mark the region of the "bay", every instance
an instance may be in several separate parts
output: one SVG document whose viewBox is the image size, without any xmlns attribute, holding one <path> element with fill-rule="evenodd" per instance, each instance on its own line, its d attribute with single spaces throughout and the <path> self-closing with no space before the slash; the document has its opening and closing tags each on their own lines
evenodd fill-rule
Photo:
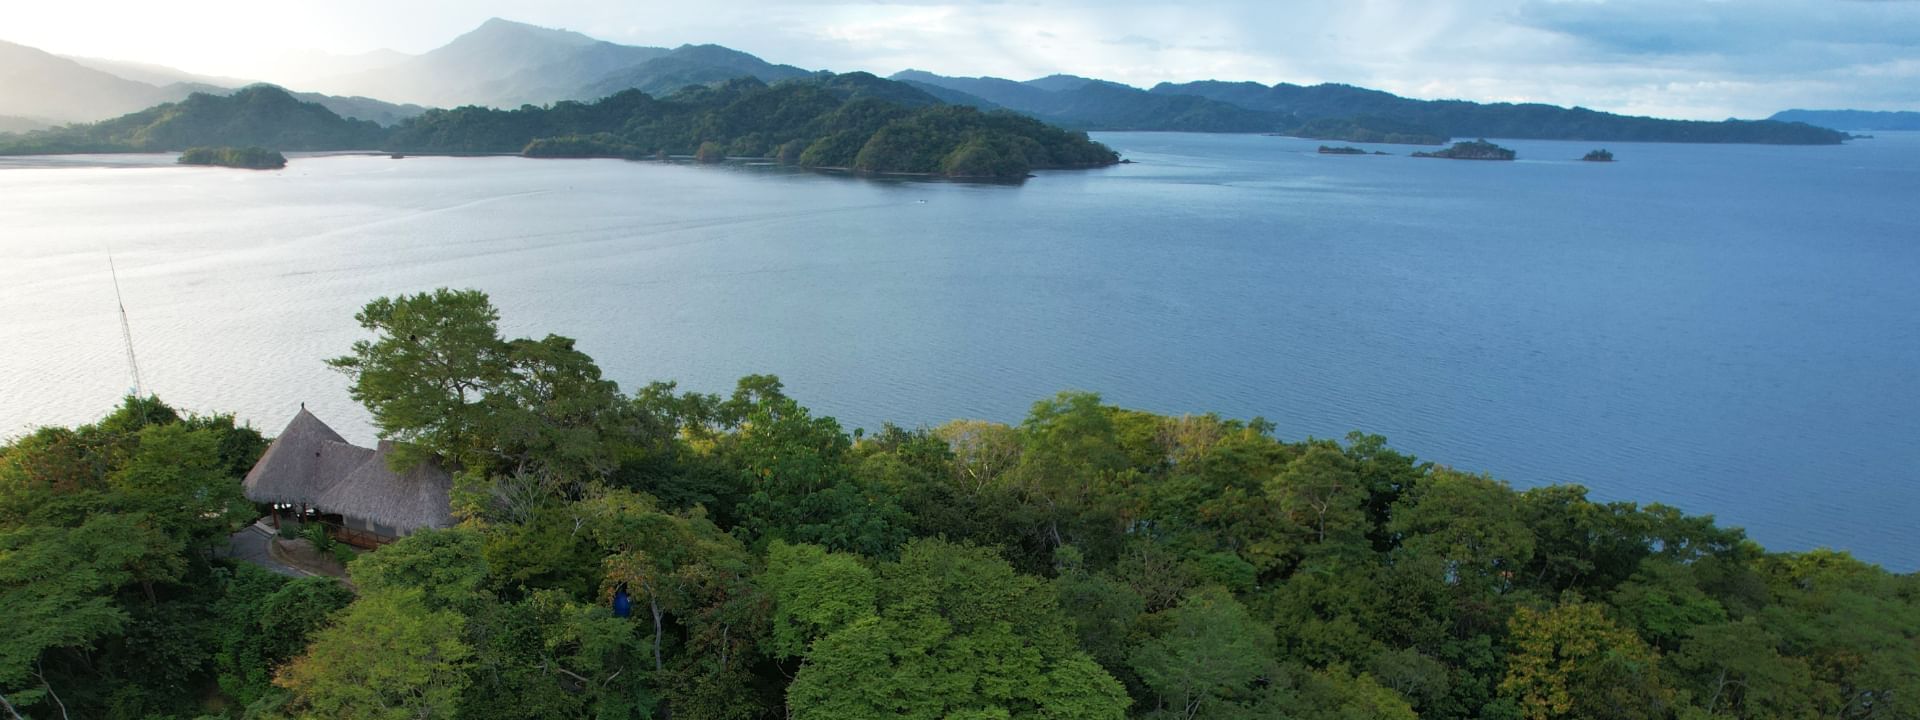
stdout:
<svg viewBox="0 0 1920 720">
<path fill-rule="evenodd" d="M 172 167 L 170 155 L 0 159 L 0 436 L 98 418 L 130 385 L 106 252 L 114 253 L 145 387 L 184 409 L 233 412 L 271 434 L 304 402 L 356 442 L 373 439 L 366 416 L 322 362 L 362 336 L 351 314 L 375 296 L 450 286 L 491 292 L 507 333 L 571 335 L 627 390 L 658 378 L 717 393 L 746 373 L 777 373 L 801 402 L 850 426 L 935 424 L 963 416 L 1017 422 L 1032 402 L 1066 388 L 1100 391 L 1112 403 L 1161 412 L 1271 418 L 1287 439 L 1372 431 L 1420 457 L 1525 485 L 1578 482 L 1603 499 L 1665 502 L 1745 528 L 1770 549 L 1842 548 L 1901 572 L 1920 565 L 1920 239 L 1920 135 L 1888 133 L 1835 148 L 1612 144 L 1617 164 L 1575 163 L 1594 143 L 1498 141 L 1521 152 L 1514 164 L 1391 157 L 1317 155 L 1315 141 L 1257 136 L 1115 133 L 1096 136 L 1137 163 L 1097 171 L 1047 172 L 1017 186 L 866 180 L 763 168 L 484 158 L 300 156 L 278 173 Z"/>
</svg>

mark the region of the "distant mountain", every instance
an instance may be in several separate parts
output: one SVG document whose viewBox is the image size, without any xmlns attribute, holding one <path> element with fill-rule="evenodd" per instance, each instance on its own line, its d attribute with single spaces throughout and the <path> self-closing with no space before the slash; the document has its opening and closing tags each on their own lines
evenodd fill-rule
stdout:
<svg viewBox="0 0 1920 720">
<path fill-rule="evenodd" d="M 157 64 L 74 56 L 63 56 L 81 65 L 125 79 L 161 87 L 176 84 L 195 85 L 211 87 L 238 88 L 259 82 L 254 80 L 196 74 Z"/>
<path fill-rule="evenodd" d="M 636 89 L 657 97 L 667 95 L 691 85 L 707 85 L 741 77 L 752 77 L 767 83 L 813 75 L 810 71 L 788 65 L 774 65 L 750 54 L 716 45 L 683 45 L 665 54 L 613 72 L 576 90 L 570 97 L 579 100 L 596 100 L 625 90 Z"/>
<path fill-rule="evenodd" d="M 1767 119 L 1782 122 L 1799 122 L 1826 128 L 1845 131 L 1851 130 L 1872 131 L 1907 131 L 1920 130 L 1920 112 L 1904 111 L 1818 110 L 1793 109 L 1777 113 Z"/>
<path fill-rule="evenodd" d="M 1301 121 L 1369 117 L 1430 128 L 1454 137 L 1478 137 L 1612 141 L 1796 144 L 1837 144 L 1847 139 L 1843 133 L 1806 124 L 1768 121 L 1683 121 L 1619 115 L 1582 108 L 1564 108 L 1541 104 L 1480 103 L 1454 100 L 1423 101 L 1400 97 L 1381 91 L 1337 84 L 1305 86 L 1280 83 L 1271 87 L 1249 82 L 1204 81 L 1180 84 L 1162 83 L 1151 90 L 1153 94 L 1171 97 L 1199 96 L 1251 110 L 1289 115 Z"/>
<path fill-rule="evenodd" d="M 20 132 L 73 122 L 92 122 L 117 117 L 163 103 L 182 101 L 195 92 L 227 96 L 246 81 L 197 75 L 158 65 L 89 58 L 65 58 L 21 45 L 0 42 L 0 117 L 0 131 Z M 425 111 L 424 107 L 394 104 L 363 97 L 340 97 L 311 93 L 293 93 L 300 100 L 319 103 L 343 117 L 391 125 Z"/>
<path fill-rule="evenodd" d="M 944 103 L 956 105 L 970 106 L 983 111 L 989 111 L 1006 109 L 1000 105 L 971 94 L 949 88 L 906 79 L 895 79 L 894 81 L 913 87 Z"/>
<path fill-rule="evenodd" d="M 34 48 L 0 41 L 0 116 L 10 116 L 47 124 L 90 121 L 124 114 L 161 103 L 183 98 L 192 91 L 178 88 L 169 89 L 127 79 Z"/>
<path fill-rule="evenodd" d="M 1068 76 L 1055 76 L 1024 82 L 989 77 L 969 78 L 948 77 L 911 69 L 893 75 L 891 79 L 964 93 L 1002 107 L 1068 127 L 1095 130 L 1147 130 L 1221 132 L 1275 132 L 1290 125 L 1290 118 L 1279 114 L 1257 111 L 1204 98 L 1154 94 L 1121 84 Z"/>
<path fill-rule="evenodd" d="M 195 93 L 180 102 L 163 104 L 114 119 L 0 138 L 0 154 L 95 152 L 151 152 L 181 150 L 196 146 L 256 146 L 286 151 L 372 149 L 383 143 L 388 132 L 371 121 L 344 119 L 320 104 L 300 101 L 285 90 L 269 85 L 254 85 L 226 95 Z"/>
<path fill-rule="evenodd" d="M 1061 74 L 1056 74 L 1051 76 L 1025 81 L 1023 84 L 1054 92 L 1075 90 L 1098 81 L 1078 76 Z"/>
<path fill-rule="evenodd" d="M 300 101 L 319 104 L 343 118 L 371 121 L 382 126 L 393 126 L 407 119 L 424 113 L 429 108 L 411 104 L 397 104 L 365 97 L 346 97 L 307 92 L 287 92 Z"/>
<path fill-rule="evenodd" d="M 581 89 L 615 72 L 670 53 L 662 48 L 628 46 L 597 40 L 576 32 L 544 28 L 495 18 L 437 49 L 379 69 L 337 77 L 318 83 L 315 88 L 324 92 L 381 98 L 389 101 L 448 107 L 471 105 L 511 107 L 570 99 Z"/>
<path fill-rule="evenodd" d="M 28 118 L 13 116 L 0 116 L 0 133 L 22 133 L 49 128 L 49 123 Z"/>
</svg>

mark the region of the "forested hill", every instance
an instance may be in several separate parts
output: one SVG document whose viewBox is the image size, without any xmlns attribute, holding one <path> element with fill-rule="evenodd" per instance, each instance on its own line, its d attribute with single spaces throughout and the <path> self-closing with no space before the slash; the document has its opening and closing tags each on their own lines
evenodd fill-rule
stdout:
<svg viewBox="0 0 1920 720">
<path fill-rule="evenodd" d="M 241 89 L 228 96 L 196 93 L 179 102 L 167 103 L 121 117 L 90 124 L 80 124 L 0 138 L 0 154 L 95 152 L 146 152 L 175 151 L 197 146 L 257 146 L 286 151 L 372 149 L 383 143 L 387 131 L 374 122 L 344 119 L 317 103 L 301 101 L 279 87 L 260 85 Z"/>
<path fill-rule="evenodd" d="M 0 154 L 169 151 L 198 146 L 254 145 L 277 150 L 381 149 L 417 153 L 521 153 L 535 157 L 616 157 L 634 159 L 693 154 L 706 161 L 733 157 L 766 158 L 804 167 L 970 178 L 1019 178 L 1036 169 L 1097 167 L 1118 162 L 1116 153 L 1079 132 L 1067 131 L 1023 115 L 948 104 L 910 85 L 855 73 L 811 76 L 768 85 L 751 77 L 689 88 L 660 99 L 632 89 L 593 103 L 565 102 L 503 111 L 473 106 L 425 112 L 389 130 L 370 122 L 345 120 L 318 104 L 303 102 L 274 86 L 254 86 L 227 96 L 201 94 L 108 121 L 0 137 Z"/>
<path fill-rule="evenodd" d="M 789 65 L 774 65 L 750 54 L 716 45 L 684 45 L 663 55 L 611 73 L 579 89 L 569 97 L 590 102 L 632 88 L 660 98 L 689 86 L 714 84 L 737 78 L 752 77 L 767 82 L 806 77 L 815 73 Z"/>
<path fill-rule="evenodd" d="M 1095 130 L 1183 131 L 1194 132 L 1277 132 L 1292 126 L 1291 118 L 1193 96 L 1156 95 L 1126 85 L 1069 76 L 1056 76 L 1025 82 L 989 77 L 948 77 L 909 69 L 895 74 L 890 79 L 962 94 L 958 102 L 966 103 L 966 96 L 1068 127 Z"/>
<path fill-rule="evenodd" d="M 1381 91 L 1338 84 L 1303 86 L 1282 83 L 1271 87 L 1249 82 L 1202 81 L 1178 84 L 1163 83 L 1150 90 L 1154 94 L 1172 96 L 1198 96 L 1248 109 L 1287 115 L 1302 121 L 1372 117 L 1425 127 L 1453 137 L 1659 142 L 1836 145 L 1848 139 L 1846 133 L 1796 122 L 1726 120 L 1717 122 L 1676 120 L 1620 115 L 1576 107 L 1566 108 L 1541 104 L 1480 103 L 1455 100 L 1424 101 L 1405 98 Z"/>
<path fill-rule="evenodd" d="M 1920 112 L 1908 111 L 1817 110 L 1792 109 L 1774 114 L 1768 119 L 1785 122 L 1800 122 L 1838 130 L 1889 131 L 1920 131 Z"/>
<path fill-rule="evenodd" d="M 1076 392 L 1039 400 L 1017 425 L 979 420 L 860 433 L 807 409 L 771 376 L 748 376 L 727 396 L 656 383 L 624 393 L 567 337 L 505 338 L 485 293 L 445 290 L 373 301 L 358 316 L 365 333 L 332 361 L 388 439 L 460 469 L 452 497 L 458 527 L 423 531 L 349 561 L 352 589 L 326 576 L 291 580 L 221 556 L 227 534 L 266 512 L 243 499 L 240 479 L 264 448 L 260 434 L 225 417 L 182 417 L 154 399 L 134 399 L 87 427 L 39 429 L 0 447 L 0 694 L 24 718 L 291 720 L 297 718 L 867 720 L 889 719 L 1694 720 L 1900 720 L 1920 714 L 1920 575 L 1896 575 L 1835 550 L 1770 554 L 1736 530 L 1667 506 L 1596 500 L 1578 486 L 1515 487 L 1397 453 L 1378 436 L 1283 441 L 1272 422 L 1140 413 Z"/>
<path fill-rule="evenodd" d="M 914 87 L 861 73 L 793 79 L 770 85 L 748 77 L 710 87 L 692 87 L 660 100 L 632 89 L 593 103 L 563 102 L 551 106 L 503 110 L 469 107 L 429 112 L 396 127 L 386 146 L 400 152 L 519 152 L 538 157 L 653 157 L 657 155 L 697 155 L 706 160 L 733 157 L 769 158 L 805 167 L 841 168 L 870 173 L 906 173 L 981 178 L 1019 178 L 1034 169 L 1088 167 L 1117 163 L 1116 154 L 1080 133 L 1065 131 L 1029 117 L 945 104 Z"/>
</svg>

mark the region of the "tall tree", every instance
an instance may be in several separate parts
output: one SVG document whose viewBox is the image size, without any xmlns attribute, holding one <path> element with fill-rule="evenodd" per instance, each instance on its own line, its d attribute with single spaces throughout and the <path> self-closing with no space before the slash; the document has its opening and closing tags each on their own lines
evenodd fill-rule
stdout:
<svg viewBox="0 0 1920 720">
<path fill-rule="evenodd" d="M 1255 621 L 1226 590 L 1212 586 L 1193 592 L 1163 620 L 1167 628 L 1158 636 L 1135 647 L 1128 661 L 1155 695 L 1162 717 L 1189 720 L 1248 710 L 1264 696 L 1263 685 L 1273 679 L 1276 669 L 1271 655 L 1273 640 L 1271 628 Z"/>
<path fill-rule="evenodd" d="M 1608 620 L 1601 605 L 1584 602 L 1567 602 L 1542 611 L 1522 606 L 1511 618 L 1512 651 L 1507 672 L 1499 687 L 1503 693 L 1516 700 L 1526 720 L 1573 718 L 1600 720 L 1650 720 L 1664 717 L 1672 711 L 1673 695 L 1660 677 L 1656 653 L 1637 636 Z"/>
<path fill-rule="evenodd" d="M 509 373 L 508 348 L 497 332 L 498 313 L 484 291 L 440 289 L 431 292 L 372 300 L 354 318 L 376 337 L 355 341 L 350 354 L 328 360 L 328 364 L 351 377 L 350 395 L 368 408 L 382 436 L 404 443 L 393 461 L 402 469 L 434 455 L 458 462 L 486 461 L 495 450 L 478 443 L 477 429 L 490 417 L 482 398 L 505 381 Z"/>
<path fill-rule="evenodd" d="M 1036 579 L 1018 574 L 990 551 L 922 539 L 903 548 L 900 561 L 881 566 L 877 613 L 855 619 L 814 642 L 787 692 L 790 711 L 797 720 L 863 720 L 869 718 L 946 718 L 960 712 L 982 717 L 1047 717 L 1086 720 L 1121 717 L 1129 701 L 1122 686 L 1083 653 L 1075 649 L 1050 589 Z M 816 613 L 807 607 L 782 611 L 805 617 Z"/>
<path fill-rule="evenodd" d="M 294 694 L 294 707 L 307 716 L 365 720 L 439 720 L 454 718 L 462 694 L 471 682 L 465 668 L 473 652 L 465 638 L 467 619 L 454 610 L 433 610 L 420 589 L 389 588 L 364 595 L 347 609 L 335 624 L 318 632 L 308 651 L 285 668 L 275 682 Z"/>
</svg>

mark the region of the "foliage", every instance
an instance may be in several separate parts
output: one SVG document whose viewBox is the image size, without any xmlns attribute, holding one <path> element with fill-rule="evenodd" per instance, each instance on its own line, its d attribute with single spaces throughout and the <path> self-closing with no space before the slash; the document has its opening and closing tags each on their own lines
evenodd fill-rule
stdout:
<svg viewBox="0 0 1920 720">
<path fill-rule="evenodd" d="M 1152 89 L 1153 94 L 1200 97 L 1251 110 L 1288 116 L 1300 122 L 1328 119 L 1383 119 L 1425 128 L 1440 136 L 1647 142 L 1803 144 L 1839 144 L 1847 139 L 1846 133 L 1797 122 L 1763 121 L 1694 121 L 1620 115 L 1580 107 L 1566 108 L 1534 103 L 1481 103 L 1458 100 L 1414 100 L 1381 91 L 1341 84 L 1302 86 L 1284 83 L 1268 86 L 1247 82 L 1200 81 L 1181 84 L 1163 84 Z"/>
<path fill-rule="evenodd" d="M 1287 134 L 1303 138 L 1371 143 L 1426 145 L 1439 145 L 1445 143 L 1449 137 L 1430 128 L 1413 123 L 1372 116 L 1342 118 L 1319 118 L 1307 121 L 1288 130 Z"/>
<path fill-rule="evenodd" d="M 386 588 L 368 591 L 345 611 L 335 624 L 318 632 L 306 653 L 289 664 L 275 681 L 293 693 L 295 706 L 303 713 L 322 717 L 391 720 L 452 718 L 461 695 L 471 683 L 464 670 L 474 651 L 462 638 L 467 619 L 454 610 L 433 610 L 420 589 Z"/>
<path fill-rule="evenodd" d="M 42 428 L 0 447 L 0 627 L 0 693 L 30 713 L 54 713 L 63 704 L 75 712 L 119 716 L 169 712 L 193 704 L 192 684 L 212 680 L 215 636 L 210 607 L 220 596 L 225 576 L 211 552 L 253 512 L 239 494 L 237 467 L 249 466 L 264 446 L 260 436 L 225 416 L 183 417 L 157 399 L 128 397 L 119 408 L 96 423 L 75 428 Z"/>
<path fill-rule="evenodd" d="M 1446 149 L 1432 152 L 1414 152 L 1412 157 L 1451 159 L 1509 161 L 1514 160 L 1516 156 L 1515 151 L 1498 146 L 1483 139 L 1472 141 L 1458 142 Z"/>
<path fill-rule="evenodd" d="M 248 169 L 280 169 L 286 166 L 287 160 L 281 153 L 256 146 L 240 148 L 230 147 L 203 147 L 190 148 L 183 152 L 178 159 L 178 164 L 193 165 L 210 165 Z"/>
<path fill-rule="evenodd" d="M 1016 425 L 974 420 L 854 433 L 789 397 L 776 377 L 747 376 L 728 394 L 689 392 L 658 382 L 625 396 L 568 338 L 504 339 L 484 294 L 443 291 L 374 302 L 362 314 L 376 334 L 341 362 L 387 431 L 458 464 L 458 528 L 422 531 L 354 560 L 351 587 L 321 577 L 290 581 L 216 557 L 220 543 L 255 511 L 238 497 L 239 478 L 261 452 L 261 438 L 224 417 L 184 418 L 154 399 L 133 399 L 91 426 L 37 429 L 0 449 L 0 687 L 26 717 L 94 717 L 823 718 L 1540 718 L 1908 718 L 1920 687 L 1920 582 L 1830 551 L 1770 555 L 1735 530 L 1666 506 L 1595 500 L 1580 486 L 1514 487 L 1396 453 L 1378 436 L 1281 441 L 1268 421 L 1161 415 L 1116 408 L 1085 392 L 1043 399 Z"/>
<path fill-rule="evenodd" d="M 225 96 L 197 92 L 178 102 L 168 103 L 113 119 L 0 138 L 0 154 L 33 154 L 87 152 L 156 152 L 194 148 L 246 148 L 252 146 L 304 151 L 370 149 L 380 144 L 387 132 L 377 124 L 369 121 L 344 119 L 317 103 L 301 101 L 283 89 L 268 85 L 253 85 Z M 244 158 L 256 159 L 250 152 Z"/>
<path fill-rule="evenodd" d="M 1523 606 L 1515 612 L 1510 623 L 1514 650 L 1500 691 L 1516 700 L 1524 719 L 1545 720 L 1556 718 L 1657 718 L 1670 713 L 1671 692 L 1662 686 L 1658 676 L 1655 653 L 1638 637 L 1606 619 L 1601 605 L 1573 601 L 1542 611 Z"/>
<path fill-rule="evenodd" d="M 1081 133 L 1067 132 L 1027 117 L 946 105 L 909 86 L 860 73 L 788 79 L 770 86 L 752 78 L 735 79 L 709 87 L 690 87 L 660 99 L 630 89 L 590 103 L 562 102 L 551 106 L 501 110 L 470 107 L 429 112 L 397 127 L 388 143 L 392 150 L 410 152 L 520 152 L 533 157 L 614 157 L 632 159 L 662 155 L 691 155 L 701 162 L 717 162 L 729 156 L 766 157 L 806 167 L 841 168 L 870 173 L 939 174 L 958 177 L 1023 177 L 1032 169 L 1097 166 L 1117 162 L 1117 156 Z"/>
<path fill-rule="evenodd" d="M 899 561 L 879 567 L 880 592 L 875 605 L 863 609 L 835 598 L 828 607 L 844 608 L 857 617 L 816 640 L 807 650 L 804 663 L 788 689 L 788 702 L 795 718 L 948 717 L 955 712 L 1007 717 L 1119 718 L 1129 702 L 1122 687 L 1073 645 L 1053 596 L 1037 579 L 1018 574 L 993 552 L 922 539 L 906 546 Z M 814 616 L 823 611 L 801 599 L 783 614 Z M 811 552 L 802 562 L 826 562 L 830 556 Z"/>
</svg>

